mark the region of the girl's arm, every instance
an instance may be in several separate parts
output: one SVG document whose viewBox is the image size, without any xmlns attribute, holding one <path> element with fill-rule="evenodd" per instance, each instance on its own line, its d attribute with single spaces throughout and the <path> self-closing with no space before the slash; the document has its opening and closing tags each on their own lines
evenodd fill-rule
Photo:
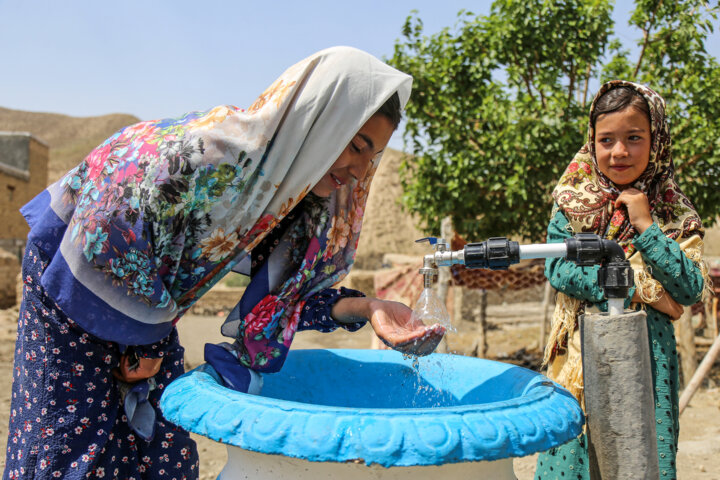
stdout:
<svg viewBox="0 0 720 480">
<path fill-rule="evenodd" d="M 604 309 L 606 302 L 603 289 L 599 285 L 597 281 L 597 273 L 600 266 L 584 267 L 579 267 L 574 262 L 561 258 L 546 259 L 545 275 L 555 289 L 571 297 L 598 305 L 599 309 Z M 568 229 L 568 219 L 559 211 L 551 220 L 548 226 L 547 243 L 560 243 L 573 235 Z M 633 286 L 625 303 L 626 308 L 630 303 L 635 289 Z"/>
<path fill-rule="evenodd" d="M 344 288 L 338 289 L 326 289 L 313 296 L 306 302 L 298 324 L 298 330 L 314 329 L 326 332 L 334 331 L 339 326 L 353 332 L 370 320 L 373 329 L 380 339 L 390 347 L 405 353 L 423 355 L 430 353 L 435 349 L 445 332 L 445 328 L 438 325 L 426 326 L 419 320 L 412 318 L 412 309 L 401 303 L 366 297 L 360 292 Z"/>
<path fill-rule="evenodd" d="M 667 238 L 652 218 L 650 211 L 649 203 L 645 194 L 633 188 L 629 188 L 623 191 L 616 201 L 616 207 L 624 206 L 627 210 L 630 221 L 639 234 L 632 242 L 641 254 L 645 263 L 652 269 L 651 273 L 654 278 L 659 281 L 674 300 L 683 305 L 692 305 L 701 299 L 704 283 L 702 274 L 696 264 L 689 259 L 675 241 Z"/>
<path fill-rule="evenodd" d="M 667 238 L 657 224 L 653 223 L 650 227 L 634 239 L 633 243 L 641 254 L 646 265 L 650 267 L 652 276 L 661 283 L 664 289 L 671 295 L 674 300 L 683 305 L 692 305 L 701 300 L 704 283 L 702 274 L 698 266 L 686 256 L 676 241 Z"/>
<path fill-rule="evenodd" d="M 119 366 L 113 370 L 113 375 L 117 378 L 127 383 L 132 383 L 155 376 L 159 371 L 164 357 L 168 352 L 168 348 L 171 344 L 172 334 L 154 343 L 146 345 L 141 345 L 129 346 L 125 354 L 121 355 Z"/>
</svg>

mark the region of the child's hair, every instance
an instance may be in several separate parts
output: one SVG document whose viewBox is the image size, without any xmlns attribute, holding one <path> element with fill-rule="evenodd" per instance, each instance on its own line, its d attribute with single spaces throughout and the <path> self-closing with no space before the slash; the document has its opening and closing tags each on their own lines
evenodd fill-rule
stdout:
<svg viewBox="0 0 720 480">
<path fill-rule="evenodd" d="M 623 86 L 611 89 L 604 93 L 597 101 L 591 119 L 591 123 L 594 128 L 597 118 L 601 115 L 611 113 L 622 110 L 628 107 L 633 107 L 640 111 L 645 113 L 650 121 L 650 111 L 646 100 L 640 93 L 633 89 L 628 87 Z"/>
<path fill-rule="evenodd" d="M 376 113 L 381 114 L 388 118 L 396 130 L 402 118 L 402 114 L 399 96 L 396 91 L 381 107 Z"/>
</svg>

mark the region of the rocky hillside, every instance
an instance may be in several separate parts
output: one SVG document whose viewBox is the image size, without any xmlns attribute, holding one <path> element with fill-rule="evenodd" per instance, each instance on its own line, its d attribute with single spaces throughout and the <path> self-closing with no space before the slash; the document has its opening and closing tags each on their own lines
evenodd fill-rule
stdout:
<svg viewBox="0 0 720 480">
<path fill-rule="evenodd" d="M 94 117 L 73 117 L 61 114 L 32 112 L 13 110 L 0 107 L 0 131 L 20 131 L 29 132 L 50 146 L 49 183 L 53 182 L 60 178 L 64 173 L 76 165 L 95 147 L 120 128 L 138 122 L 139 118 L 126 114 L 112 114 Z"/>
</svg>

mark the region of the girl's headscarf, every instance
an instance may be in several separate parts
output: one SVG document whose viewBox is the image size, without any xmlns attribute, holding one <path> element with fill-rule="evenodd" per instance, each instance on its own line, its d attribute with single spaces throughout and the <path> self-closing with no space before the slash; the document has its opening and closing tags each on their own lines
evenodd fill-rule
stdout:
<svg viewBox="0 0 720 480">
<path fill-rule="evenodd" d="M 183 313 L 254 248 L 321 179 L 364 123 L 397 91 L 403 107 L 409 98 L 412 79 L 360 50 L 337 46 L 317 53 L 289 68 L 246 110 L 226 105 L 172 119 L 142 122 L 122 129 L 90 153 L 85 160 L 22 209 L 31 227 L 29 237 L 47 256 L 48 265 L 42 277 L 42 285 L 61 309 L 91 334 L 123 344 L 148 344 L 165 337 Z M 302 302 L 312 294 L 336 283 L 346 274 L 353 260 L 374 165 L 366 177 L 336 190 L 306 228 L 307 237 L 298 274 L 284 279 L 260 302 L 263 325 L 244 328 L 237 334 L 276 344 L 247 362 L 259 366 L 283 354 L 293 336 Z"/>
<path fill-rule="evenodd" d="M 587 232 L 599 234 L 604 238 L 614 240 L 622 246 L 634 269 L 636 290 L 645 303 L 657 301 L 662 292 L 662 287 L 647 271 L 640 254 L 631 243 L 637 232 L 630 222 L 626 208 L 615 208 L 614 203 L 622 191 L 600 171 L 596 157 L 594 128 L 590 119 L 587 142 L 571 161 L 552 193 L 557 206 L 553 213 L 562 212 L 569 222 L 569 227 L 573 233 Z M 605 83 L 597 93 L 591 107 L 589 119 L 593 118 L 598 100 L 609 90 L 620 87 L 628 87 L 639 93 L 646 101 L 650 111 L 651 143 L 650 158 L 647 168 L 631 186 L 647 195 L 652 217 L 667 237 L 677 241 L 686 255 L 698 265 L 707 279 L 707 269 L 702 259 L 702 240 L 704 233 L 699 215 L 675 182 L 669 130 L 664 99 L 648 87 L 630 82 L 616 80 Z M 545 352 L 544 364 L 552 361 L 559 345 L 566 345 L 577 325 L 577 317 L 582 306 L 580 302 L 558 291 L 552 331 Z M 573 367 L 564 368 L 561 378 L 556 379 L 578 397 L 582 398 L 582 371 L 578 351 L 577 358 L 567 360 Z"/>
<path fill-rule="evenodd" d="M 648 197 L 653 219 L 668 237 L 677 240 L 690 238 L 694 235 L 704 235 L 700 219 L 692 204 L 681 191 L 674 179 L 674 168 L 671 156 L 669 128 L 665 112 L 665 102 L 658 94 L 646 86 L 624 81 L 611 81 L 602 86 L 591 105 L 590 118 L 592 118 L 598 101 L 602 95 L 613 88 L 628 87 L 641 94 L 646 101 L 650 111 L 651 141 L 650 159 L 646 169 L 632 186 L 641 191 Z M 635 250 L 631 242 L 636 231 L 629 221 L 626 208 L 614 209 L 614 203 L 621 192 L 599 169 L 595 152 L 594 129 L 590 122 L 587 142 L 570 163 L 553 192 L 555 201 L 576 232 L 593 232 L 620 243 L 630 257 Z"/>
</svg>

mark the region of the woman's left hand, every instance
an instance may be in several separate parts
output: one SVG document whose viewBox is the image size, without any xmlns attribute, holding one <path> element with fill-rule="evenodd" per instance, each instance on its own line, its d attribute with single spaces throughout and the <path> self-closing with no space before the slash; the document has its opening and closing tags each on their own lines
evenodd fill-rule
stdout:
<svg viewBox="0 0 720 480">
<path fill-rule="evenodd" d="M 402 303 L 376 299 L 372 299 L 370 306 L 370 322 L 377 336 L 389 347 L 406 354 L 421 356 L 428 355 L 434 351 L 445 333 L 445 327 L 438 324 L 427 326 L 417 319 L 413 318 L 411 309 Z"/>
</svg>

